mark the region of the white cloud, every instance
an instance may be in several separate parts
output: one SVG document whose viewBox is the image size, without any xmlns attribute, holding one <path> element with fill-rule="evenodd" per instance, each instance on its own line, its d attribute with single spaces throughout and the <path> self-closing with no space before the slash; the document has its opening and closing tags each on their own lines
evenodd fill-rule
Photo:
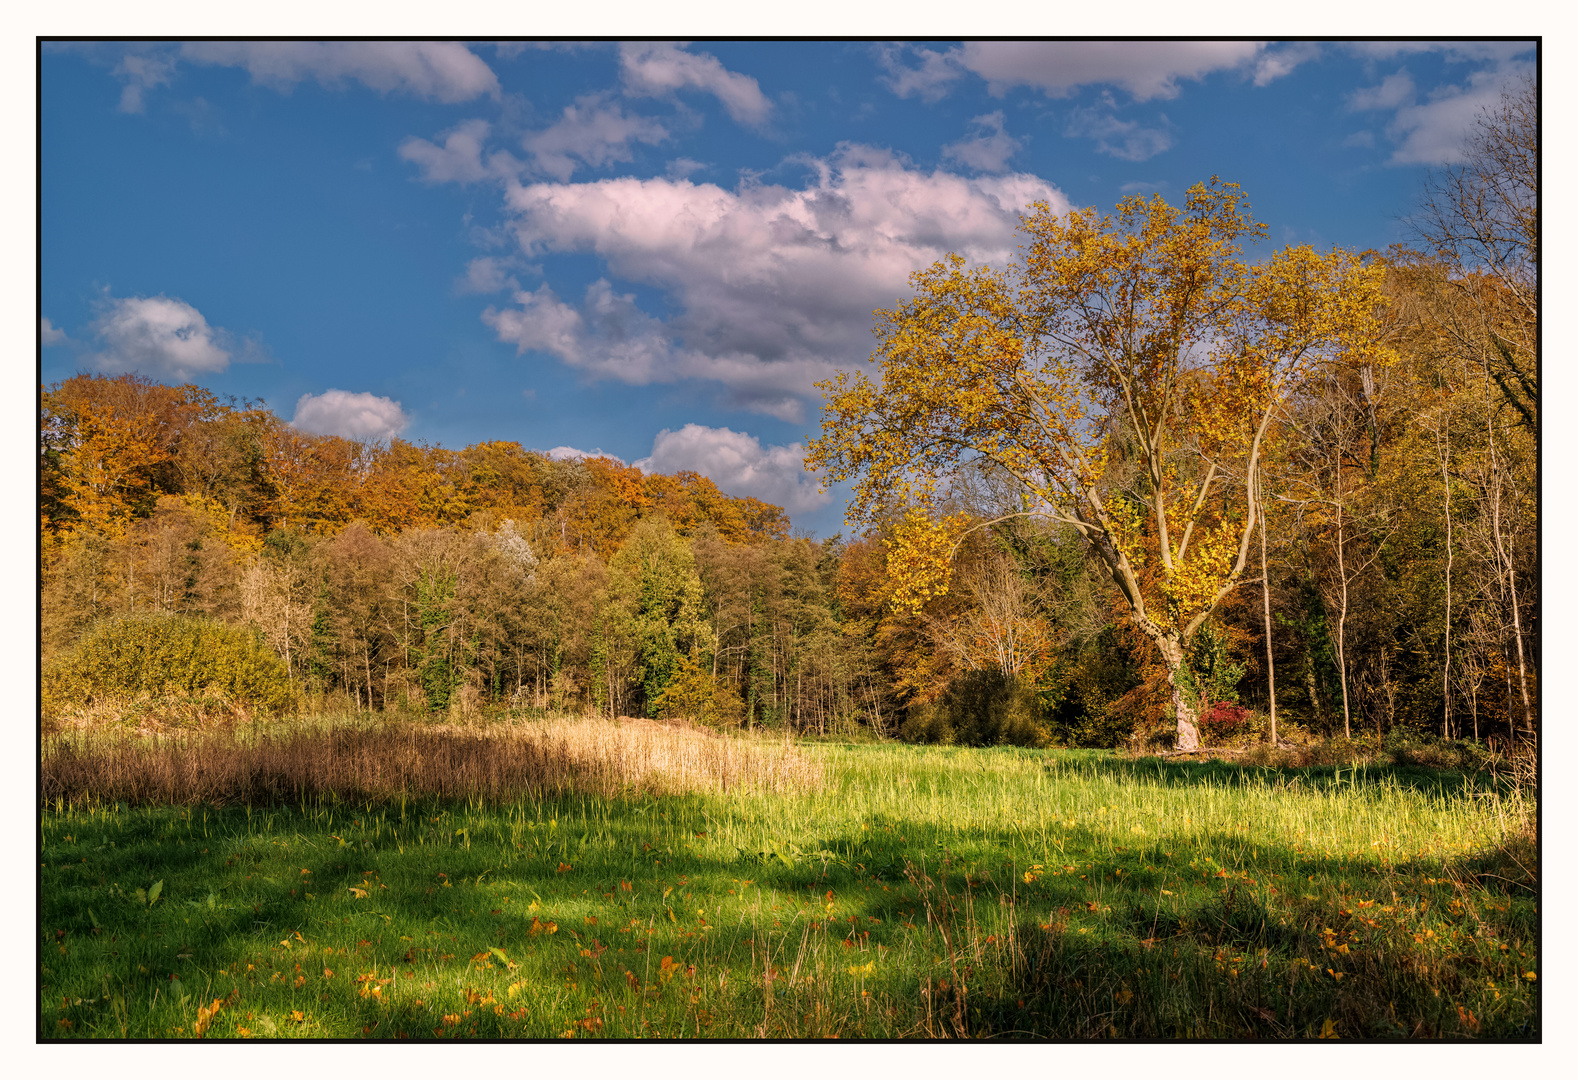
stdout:
<svg viewBox="0 0 1578 1080">
<path fill-rule="evenodd" d="M 592 283 L 579 307 L 564 303 L 546 283 L 533 292 L 516 291 L 514 305 L 501 311 L 491 306 L 481 316 L 502 340 L 516 345 L 518 353 L 532 350 L 550 353 L 592 379 L 613 379 L 637 386 L 691 379 L 723 383 L 725 404 L 791 421 L 801 421 L 805 413 L 803 401 L 815 382 L 832 376 L 836 366 L 813 357 L 801 357 L 765 364 L 749 354 L 710 355 L 684 346 L 661 321 L 639 309 L 632 294 L 617 295 L 606 278 Z"/>
<path fill-rule="evenodd" d="M 1405 69 L 1384 78 L 1378 85 L 1357 90 L 1348 97 L 1350 111 L 1394 111 L 1384 130 L 1395 146 L 1388 165 L 1452 165 L 1464 161 L 1467 140 L 1483 112 L 1496 106 L 1504 89 L 1510 82 L 1533 75 L 1532 65 L 1518 60 L 1505 61 L 1492 57 L 1492 62 L 1469 73 L 1464 84 L 1442 84 L 1422 95 Z"/>
<path fill-rule="evenodd" d="M 515 266 L 514 260 L 489 256 L 474 258 L 468 265 L 466 276 L 457 283 L 457 291 L 464 293 L 490 294 L 520 287 L 510 272 Z"/>
<path fill-rule="evenodd" d="M 364 392 L 354 393 L 331 388 L 320 395 L 304 394 L 298 401 L 291 425 L 299 430 L 313 434 L 338 436 L 350 439 L 378 441 L 392 439 L 407 427 L 410 421 L 398 401 Z"/>
<path fill-rule="evenodd" d="M 442 146 L 416 137 L 407 138 L 397 150 L 401 158 L 419 165 L 423 170 L 423 179 L 430 183 L 456 182 L 461 184 L 499 178 L 503 170 L 482 161 L 482 148 L 491 126 L 486 120 L 474 119 L 466 121 L 449 131 Z M 501 163 L 506 159 L 494 154 Z"/>
<path fill-rule="evenodd" d="M 820 480 L 803 469 L 805 450 L 802 444 L 763 447 L 756 437 L 726 428 L 713 428 L 691 423 L 676 431 L 664 429 L 655 438 L 651 455 L 634 463 L 645 472 L 670 474 L 688 469 L 711 479 L 724 493 L 738 497 L 749 496 L 783 507 L 793 515 L 826 505 L 832 496 L 820 490 Z"/>
<path fill-rule="evenodd" d="M 750 126 L 762 126 L 770 116 L 771 104 L 763 94 L 754 78 L 728 70 L 712 54 L 688 52 L 680 43 L 625 43 L 620 46 L 621 71 L 626 95 L 663 97 L 685 88 L 698 89 L 716 96 L 736 122 Z"/>
<path fill-rule="evenodd" d="M 494 329 L 501 340 L 515 343 L 520 351 L 534 350 L 552 353 L 566 363 L 596 377 L 611 378 L 638 385 L 673 379 L 670 360 L 673 347 L 659 321 L 638 309 L 631 295 L 615 295 L 609 282 L 601 278 L 590 286 L 580 309 L 563 302 L 545 282 L 534 292 L 517 291 L 513 298 L 516 306 L 499 312 L 491 307 L 484 312 L 483 321 Z"/>
<path fill-rule="evenodd" d="M 1026 174 L 974 178 L 914 170 L 889 152 L 845 144 L 830 160 L 808 160 L 817 175 L 801 188 L 746 183 L 734 191 L 682 180 L 621 178 L 578 184 L 508 184 L 507 201 L 519 243 L 528 258 L 542 252 L 591 253 L 604 260 L 612 276 L 662 289 L 679 314 L 659 321 L 604 281 L 593 284 L 579 308 L 566 303 L 546 287 L 515 294 L 515 306 L 483 315 L 502 340 L 553 354 L 595 378 L 614 378 L 637 384 L 695 378 L 723 383 L 732 404 L 796 420 L 815 380 L 870 355 L 872 312 L 909 293 L 908 276 L 953 250 L 976 262 L 1003 263 L 1014 253 L 1019 210 L 1041 199 L 1059 213 L 1069 209 L 1065 196 L 1045 180 Z"/>
<path fill-rule="evenodd" d="M 1065 126 L 1064 134 L 1071 137 L 1082 136 L 1096 140 L 1098 151 L 1128 161 L 1143 161 L 1170 148 L 1173 142 L 1171 133 L 1161 128 L 1146 128 L 1136 121 L 1121 121 L 1109 111 L 1113 105 L 1110 95 L 1105 95 L 1105 108 L 1079 108 L 1072 111 Z"/>
<path fill-rule="evenodd" d="M 1303 63 L 1316 59 L 1320 54 L 1320 45 L 1310 42 L 1301 42 L 1270 49 L 1260 54 L 1255 60 L 1253 82 L 1255 86 L 1262 87 L 1290 73 Z"/>
<path fill-rule="evenodd" d="M 1438 52 L 1452 60 L 1474 62 L 1505 62 L 1533 51 L 1535 44 L 1532 40 L 1516 41 L 1417 41 L 1375 41 L 1346 43 L 1344 47 L 1346 51 L 1367 59 L 1391 59 L 1401 55 Z"/>
<path fill-rule="evenodd" d="M 1389 110 L 1414 101 L 1416 90 L 1414 82 L 1406 70 L 1400 70 L 1384 78 L 1378 86 L 1357 89 L 1348 96 L 1347 107 L 1350 111 Z"/>
<path fill-rule="evenodd" d="M 1482 112 L 1498 104 L 1505 79 L 1500 71 L 1487 70 L 1472 74 L 1468 86 L 1439 89 L 1427 102 L 1400 107 L 1387 129 L 1388 135 L 1399 144 L 1390 159 L 1389 164 L 1451 165 L 1465 161 L 1466 141 Z"/>
<path fill-rule="evenodd" d="M 350 79 L 382 93 L 398 92 L 446 103 L 456 103 L 484 96 L 499 96 L 499 82 L 488 65 L 459 42 L 359 41 L 314 42 L 252 41 L 248 42 L 189 42 L 182 45 L 181 56 L 196 63 L 246 68 L 255 82 L 287 91 L 293 84 L 310 79 L 331 87 Z"/>
<path fill-rule="evenodd" d="M 552 460 L 580 460 L 588 458 L 604 458 L 622 465 L 626 464 L 621 458 L 598 449 L 586 451 L 567 446 L 558 446 L 544 452 L 544 456 Z"/>
<path fill-rule="evenodd" d="M 911 46 L 908 51 L 922 61 L 918 68 L 905 68 L 899 50 L 887 49 L 878 54 L 889 74 L 885 81 L 900 97 L 916 93 L 925 100 L 938 100 L 952 81 L 967 71 L 987 81 L 989 92 L 998 97 L 1017 86 L 1035 87 L 1054 97 L 1067 96 L 1085 84 L 1122 86 L 1138 101 L 1178 96 L 1178 79 L 1199 79 L 1215 71 L 1243 69 L 1256 64 L 1266 49 L 1264 42 L 1134 41 L 973 41 L 941 53 Z M 1263 85 L 1303 60 L 1296 52 L 1280 52 L 1255 70 L 1256 85 Z"/>
<path fill-rule="evenodd" d="M 127 53 L 111 73 L 124 82 L 119 110 L 126 113 L 141 113 L 145 110 L 144 94 L 156 86 L 169 84 L 174 74 L 175 64 L 172 58 L 154 53 Z"/>
<path fill-rule="evenodd" d="M 687 179 L 691 174 L 708 168 L 707 164 L 685 157 L 679 157 L 668 162 L 664 174 L 671 179 Z"/>
<path fill-rule="evenodd" d="M 612 163 L 632 161 L 631 142 L 639 142 L 654 145 L 669 138 L 668 130 L 655 120 L 624 112 L 619 104 L 610 102 L 603 93 L 580 96 L 575 103 L 566 107 L 560 120 L 553 126 L 525 137 L 522 142 L 536 170 L 563 181 L 568 179 L 581 164 L 597 167 Z"/>
<path fill-rule="evenodd" d="M 161 295 L 154 297 L 107 298 L 92 328 L 104 349 L 91 359 L 97 370 L 108 372 L 138 372 L 153 377 L 187 380 L 197 375 L 224 371 L 231 359 L 231 352 L 223 346 L 228 336 L 220 328 L 210 327 L 203 315 L 186 302 Z"/>
<path fill-rule="evenodd" d="M 1236 69 L 1253 62 L 1266 47 L 1262 42 L 1136 41 L 1109 42 L 968 42 L 962 47 L 961 65 L 989 82 L 988 90 L 997 95 L 1018 84 L 1040 88 L 1050 96 L 1065 96 L 1082 85 L 1107 84 L 1123 87 L 1137 100 L 1177 97 L 1179 78 L 1199 79 L 1214 71 Z"/>
<path fill-rule="evenodd" d="M 54 327 L 49 318 L 43 316 L 40 320 L 40 339 L 43 346 L 52 346 L 66 342 L 68 338 L 64 331 Z"/>
<path fill-rule="evenodd" d="M 955 160 L 971 168 L 986 172 L 1001 172 L 1006 166 L 1007 162 L 1021 146 L 1021 141 L 1008 135 L 1004 129 L 1004 113 L 1000 110 L 974 118 L 969 122 L 975 130 L 974 136 L 943 147 L 942 154 L 944 159 Z"/>
<path fill-rule="evenodd" d="M 877 59 L 888 73 L 882 80 L 898 97 L 905 98 L 914 95 L 927 102 L 936 102 L 945 96 L 953 83 L 965 73 L 960 60 L 961 50 L 957 49 L 941 52 L 917 46 L 902 47 L 884 46 L 877 49 Z M 906 51 L 920 60 L 919 66 L 912 68 L 905 66 L 903 58 Z"/>
</svg>

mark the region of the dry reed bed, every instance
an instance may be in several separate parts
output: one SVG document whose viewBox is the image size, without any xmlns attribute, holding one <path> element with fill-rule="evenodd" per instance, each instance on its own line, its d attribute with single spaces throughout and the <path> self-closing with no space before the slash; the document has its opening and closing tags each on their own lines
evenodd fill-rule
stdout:
<svg viewBox="0 0 1578 1080">
<path fill-rule="evenodd" d="M 43 746 L 41 795 L 45 805 L 117 800 L 133 804 L 266 804 L 324 797 L 377 802 L 405 799 L 512 801 L 524 795 L 583 792 L 605 795 L 760 790 L 776 792 L 819 787 L 822 769 L 789 744 L 720 736 L 693 728 L 634 721 L 619 723 L 596 719 L 565 719 L 478 730 L 391 724 L 378 728 L 297 728 L 280 735 L 247 736 L 243 729 L 181 736 L 81 733 L 47 739 Z"/>
</svg>

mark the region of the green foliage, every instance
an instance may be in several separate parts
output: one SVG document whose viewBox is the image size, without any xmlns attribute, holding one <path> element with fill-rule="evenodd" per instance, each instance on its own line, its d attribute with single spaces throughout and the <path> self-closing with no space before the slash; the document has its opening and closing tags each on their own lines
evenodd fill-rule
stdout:
<svg viewBox="0 0 1578 1080">
<path fill-rule="evenodd" d="M 1291 612 L 1275 611 L 1273 618 L 1280 631 L 1289 631 L 1298 645 L 1297 675 L 1286 680 L 1292 693 L 1301 697 L 1307 704 L 1301 712 L 1302 717 L 1313 724 L 1329 727 L 1333 701 L 1340 720 L 1340 682 L 1336 664 L 1336 652 L 1325 604 L 1316 588 L 1307 579 L 1298 583 Z M 1279 688 L 1279 699 L 1284 691 Z"/>
<path fill-rule="evenodd" d="M 284 663 L 251 631 L 206 618 L 165 614 L 140 614 L 107 619 L 95 624 L 70 651 L 44 667 L 40 710 L 49 719 L 66 711 L 108 700 L 155 703 L 163 699 L 210 695 L 240 706 L 270 710 L 285 706 L 291 694 Z"/>
<path fill-rule="evenodd" d="M 1238 686 L 1248 668 L 1246 663 L 1231 663 L 1230 642 L 1226 636 L 1209 623 L 1202 625 L 1190 645 L 1189 668 L 1198 697 L 1198 707 L 1203 710 L 1219 702 L 1238 703 Z"/>
<path fill-rule="evenodd" d="M 913 706 L 901 729 L 901 737 L 913 742 L 933 742 L 964 746 L 1003 746 L 1046 747 L 1051 740 L 1033 687 L 996 669 L 969 671 L 955 678 L 938 702 Z"/>
<path fill-rule="evenodd" d="M 658 700 L 678 670 L 681 656 L 697 648 L 710 649 L 713 641 L 703 616 L 703 593 L 691 547 L 662 517 L 642 520 L 609 565 L 609 608 L 605 617 L 608 625 L 600 661 L 605 667 L 615 659 L 610 654 L 621 642 L 634 650 L 631 672 L 636 683 L 637 707 L 650 717 L 658 715 Z"/>
<path fill-rule="evenodd" d="M 1075 640 L 1063 651 L 1055 675 L 1062 691 L 1050 716 L 1056 737 L 1072 746 L 1112 748 L 1123 744 L 1133 731 L 1137 717 L 1117 703 L 1141 684 L 1135 659 L 1115 627 L 1108 625 L 1091 637 Z"/>
<path fill-rule="evenodd" d="M 454 650 L 450 637 L 451 618 L 448 607 L 455 597 L 455 577 L 453 571 L 446 569 L 422 570 L 416 581 L 416 616 L 420 637 L 415 641 L 412 653 L 417 679 L 424 692 L 428 710 L 441 711 L 449 707 L 452 694 L 465 681 L 463 668 L 450 662 Z"/>
<path fill-rule="evenodd" d="M 738 727 L 743 717 L 743 703 L 731 688 L 702 667 L 697 656 L 693 653 L 678 657 L 673 675 L 653 702 L 657 716 L 664 718 L 684 718 L 715 727 Z"/>
</svg>

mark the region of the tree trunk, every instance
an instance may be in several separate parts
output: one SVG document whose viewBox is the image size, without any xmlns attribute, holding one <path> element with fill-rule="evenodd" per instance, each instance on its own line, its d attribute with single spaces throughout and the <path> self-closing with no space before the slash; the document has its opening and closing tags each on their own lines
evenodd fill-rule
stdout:
<svg viewBox="0 0 1578 1080">
<path fill-rule="evenodd" d="M 1343 709 L 1345 738 L 1351 739 L 1351 727 L 1347 672 L 1345 652 L 1345 627 L 1348 610 L 1348 580 L 1346 575 L 1344 549 L 1345 537 L 1344 524 L 1339 507 L 1337 550 L 1339 577 L 1341 586 L 1337 642 L 1337 656 Z"/>
<path fill-rule="evenodd" d="M 1194 691 L 1187 671 L 1182 643 L 1173 635 L 1166 635 L 1156 640 L 1167 667 L 1169 682 L 1171 686 L 1176 720 L 1177 740 L 1175 749 L 1185 751 L 1198 749 L 1200 745 L 1197 708 L 1194 699 Z"/>
<path fill-rule="evenodd" d="M 1442 419 L 1437 434 L 1437 445 L 1443 483 L 1443 504 L 1446 527 L 1445 614 L 1443 671 L 1443 738 L 1450 738 L 1452 713 L 1450 684 L 1453 546 L 1453 521 L 1451 509 L 1449 464 L 1450 456 L 1449 430 Z"/>
<path fill-rule="evenodd" d="M 1269 577 L 1266 550 L 1266 529 L 1263 499 L 1260 503 L 1260 542 L 1262 562 L 1263 607 L 1267 661 L 1268 695 L 1270 735 L 1270 743 L 1274 748 L 1277 744 L 1277 728 L 1276 697 L 1274 677 L 1274 662 L 1272 638 L 1272 621 L 1269 588 Z"/>
</svg>

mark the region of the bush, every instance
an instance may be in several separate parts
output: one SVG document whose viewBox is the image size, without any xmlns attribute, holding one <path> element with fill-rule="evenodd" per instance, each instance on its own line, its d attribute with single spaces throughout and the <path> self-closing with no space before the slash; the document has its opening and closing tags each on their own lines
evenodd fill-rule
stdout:
<svg viewBox="0 0 1578 1080">
<path fill-rule="evenodd" d="M 1050 738 L 1033 688 L 994 669 L 965 672 L 953 680 L 941 699 L 934 704 L 913 706 L 901 729 L 900 736 L 910 741 L 972 746 L 1006 745 L 1040 747 L 1049 746 Z"/>
<path fill-rule="evenodd" d="M 1094 636 L 1074 641 L 1064 649 L 1052 679 L 1057 692 L 1049 696 L 1048 721 L 1058 740 L 1070 746 L 1112 748 L 1129 742 L 1147 719 L 1146 703 L 1153 694 L 1125 638 L 1116 626 L 1107 626 Z"/>
<path fill-rule="evenodd" d="M 1252 734 L 1255 727 L 1253 715 L 1249 709 L 1228 701 L 1218 701 L 1205 710 L 1200 717 L 1202 729 L 1207 739 L 1214 743 L 1228 742 L 1242 739 Z"/>
<path fill-rule="evenodd" d="M 41 683 L 41 716 L 48 722 L 72 713 L 118 706 L 144 711 L 195 699 L 232 708 L 274 710 L 285 706 L 291 694 L 286 666 L 255 632 L 210 619 L 166 614 L 142 614 L 113 618 L 96 623 L 68 652 L 44 667 Z"/>
</svg>

